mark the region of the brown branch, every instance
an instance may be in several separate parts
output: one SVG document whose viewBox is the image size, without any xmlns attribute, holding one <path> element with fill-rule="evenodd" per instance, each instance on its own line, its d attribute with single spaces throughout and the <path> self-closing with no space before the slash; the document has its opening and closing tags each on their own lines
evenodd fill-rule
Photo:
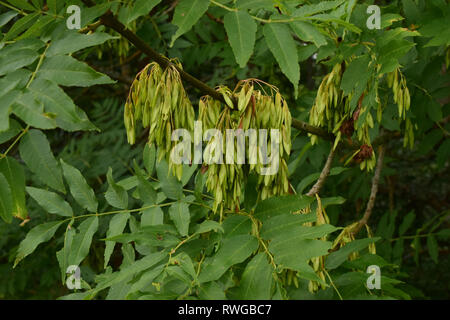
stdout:
<svg viewBox="0 0 450 320">
<path fill-rule="evenodd" d="M 224 22 L 220 19 L 207 12 L 206 13 L 207 17 L 211 20 L 219 24 L 224 25 Z"/>
<path fill-rule="evenodd" d="M 362 218 L 360 219 L 358 224 L 353 231 L 353 233 L 355 236 L 368 221 L 372 213 L 373 208 L 375 203 L 376 196 L 378 191 L 379 181 L 383 164 L 384 157 L 385 151 L 385 147 L 380 145 L 376 169 L 372 181 L 372 185 L 371 190 L 370 197 L 367 204 L 366 210 Z"/>
<path fill-rule="evenodd" d="M 174 10 L 178 3 L 178 0 L 177 0 L 175 1 L 174 1 L 168 9 L 163 12 L 163 14 L 167 14 Z"/>
<path fill-rule="evenodd" d="M 317 194 L 318 194 L 330 172 L 331 166 L 334 156 L 334 151 L 335 153 L 333 146 L 332 146 L 326 162 L 317 181 L 307 194 L 309 196 L 313 196 Z"/>
</svg>

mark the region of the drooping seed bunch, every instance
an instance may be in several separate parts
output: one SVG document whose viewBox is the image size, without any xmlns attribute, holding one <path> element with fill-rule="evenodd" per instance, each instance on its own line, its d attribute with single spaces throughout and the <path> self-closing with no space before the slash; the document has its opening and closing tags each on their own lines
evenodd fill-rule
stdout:
<svg viewBox="0 0 450 320">
<path fill-rule="evenodd" d="M 109 28 L 105 28 L 104 32 L 116 37 L 96 47 L 98 59 L 102 59 L 104 52 L 113 52 L 118 55 L 121 63 L 125 61 L 130 51 L 130 42 L 124 37 L 118 35 L 120 34 Z M 111 2 L 112 6 L 110 8 L 114 15 L 119 16 L 121 22 L 125 23 L 127 29 L 134 33 L 139 29 L 142 22 L 138 22 L 138 20 L 134 20 L 128 23 L 127 21 L 129 17 L 130 11 L 134 5 L 135 0 L 120 0 L 122 1 Z M 87 34 L 92 34 L 96 28 L 94 28 Z"/>
<path fill-rule="evenodd" d="M 170 154 L 176 142 L 172 141 L 172 131 L 178 129 L 185 129 L 192 133 L 194 125 L 195 113 L 191 103 L 183 87 L 179 73 L 174 64 L 170 64 L 164 71 L 157 63 L 150 63 L 137 75 L 131 87 L 130 92 L 125 106 L 124 119 L 129 144 L 134 144 L 136 139 L 135 133 L 136 129 L 136 123 L 141 120 L 143 128 L 149 128 L 148 144 L 155 143 L 158 147 L 158 162 L 164 158 L 169 162 L 169 166 L 178 179 L 181 179 L 182 173 L 182 164 L 173 164 Z"/>
<path fill-rule="evenodd" d="M 369 134 L 369 130 L 374 127 L 374 121 L 371 110 L 373 107 L 377 108 L 377 122 L 381 123 L 383 110 L 378 93 L 379 80 L 382 76 L 381 73 L 378 77 L 372 76 L 360 93 L 356 97 L 355 90 L 349 93 L 345 93 L 341 88 L 341 83 L 344 63 L 338 63 L 333 68 L 331 72 L 325 76 L 320 85 L 317 94 L 314 105 L 311 109 L 309 122 L 313 125 L 326 128 L 328 132 L 332 132 L 336 137 L 333 148 L 335 148 L 343 137 L 351 138 L 356 131 L 356 140 L 363 146 L 348 158 L 347 163 L 353 160 L 360 164 L 361 170 L 365 170 L 371 171 L 375 166 L 376 160 L 371 143 L 371 139 Z M 406 113 L 409 109 L 410 105 L 410 95 L 406 84 L 406 80 L 398 68 L 391 73 L 387 77 L 388 86 L 393 88 L 394 100 L 398 106 L 399 115 L 400 121 L 405 122 L 405 133 L 404 146 L 408 145 L 412 146 L 414 141 L 413 126 L 409 118 L 406 117 Z M 311 141 L 313 144 L 317 141 L 318 137 L 311 134 Z M 373 60 L 370 65 L 374 66 Z"/>
<path fill-rule="evenodd" d="M 406 113 L 410 107 L 410 96 L 408 88 L 406 84 L 406 79 L 399 69 L 400 68 L 396 68 L 395 70 L 387 75 L 387 81 L 389 88 L 392 88 L 394 98 L 394 102 L 397 103 L 398 108 L 399 118 L 406 120 Z"/>
<path fill-rule="evenodd" d="M 260 160 L 253 168 L 259 177 L 258 183 L 262 200 L 275 195 L 287 194 L 289 190 L 288 169 L 287 164 L 291 149 L 291 126 L 292 118 L 287 103 L 277 91 L 274 97 L 263 95 L 259 92 L 252 99 L 252 111 L 256 117 L 251 119 L 255 121 L 252 124 L 258 129 L 266 129 L 268 136 L 267 146 L 268 152 L 273 156 L 279 158 L 279 167 L 276 175 L 262 175 L 263 165 Z M 272 150 L 272 140 L 275 138 L 270 134 L 272 129 L 278 130 L 279 134 L 279 156 L 276 155 L 276 150 Z M 249 91 L 244 84 L 241 91 Z M 260 132 L 257 137 L 260 138 Z"/>
<path fill-rule="evenodd" d="M 316 274 L 321 280 L 321 282 L 312 280 L 310 280 L 308 284 L 308 288 L 311 293 L 318 292 L 319 288 L 326 289 L 325 268 L 325 256 L 320 256 L 311 258 L 308 262 L 312 267 Z M 315 222 L 310 222 L 303 224 L 306 226 L 317 226 L 325 224 L 329 224 L 329 219 L 326 213 L 324 208 L 322 206 L 321 200 L 316 193 L 317 204 L 316 213 L 317 218 Z M 324 236 L 319 239 L 326 242 L 327 236 Z"/>
<path fill-rule="evenodd" d="M 259 175 L 257 189 L 262 199 L 275 195 L 285 194 L 289 192 L 288 172 L 287 163 L 291 148 L 291 116 L 287 104 L 275 87 L 266 84 L 270 89 L 270 94 L 265 93 L 261 80 L 249 79 L 240 82 L 233 92 L 225 87 L 219 87 L 218 91 L 223 95 L 226 105 L 209 97 L 203 97 L 200 101 L 199 120 L 203 122 L 203 130 L 216 129 L 220 131 L 222 139 L 223 164 L 212 164 L 207 167 L 207 189 L 215 195 L 214 210 L 215 212 L 221 202 L 227 208 L 239 208 L 242 190 L 242 183 L 246 174 L 254 173 Z M 243 151 L 238 145 L 233 136 L 228 136 L 227 132 L 230 128 L 235 131 L 240 129 L 245 137 L 245 147 Z M 271 174 L 267 171 L 267 167 L 274 163 L 279 163 Z M 232 147 L 228 150 L 227 145 L 228 139 L 233 139 Z M 272 133 L 272 128 L 278 131 L 278 141 L 275 137 L 276 133 Z M 259 85 L 261 90 L 256 89 L 254 85 Z M 236 100 L 237 110 L 232 102 Z M 266 129 L 265 133 L 259 129 Z M 211 140 L 218 139 L 212 136 Z"/>
<path fill-rule="evenodd" d="M 222 103 L 208 96 L 202 97 L 199 103 L 199 119 L 202 123 L 204 132 L 210 129 L 217 129 L 221 135 L 219 136 L 213 135 L 209 141 L 209 145 L 215 145 L 215 149 L 210 149 L 209 153 L 211 158 L 205 159 L 207 164 L 203 164 L 206 169 L 206 186 L 208 191 L 214 194 L 214 200 L 213 211 L 216 211 L 222 202 L 226 208 L 235 208 L 239 206 L 244 175 L 242 165 L 237 163 L 237 147 L 233 143 L 233 150 L 234 154 L 232 163 L 227 163 L 226 156 L 230 156 L 226 148 L 226 129 L 237 129 L 238 125 L 237 122 L 231 119 L 231 110 L 227 107 L 224 108 Z M 216 156 L 220 154 L 220 161 Z"/>
<path fill-rule="evenodd" d="M 406 83 L 406 79 L 398 67 L 393 72 L 389 73 L 387 77 L 387 82 L 389 87 L 392 88 L 394 98 L 394 102 L 397 103 L 398 108 L 399 120 L 403 119 L 405 123 L 404 148 L 409 144 L 410 148 L 412 149 L 414 145 L 414 129 L 411 120 L 408 118 L 406 118 L 406 114 L 410 107 L 410 95 L 409 90 Z"/>
<path fill-rule="evenodd" d="M 345 110 L 348 104 L 342 104 L 344 96 L 340 88 L 342 67 L 341 64 L 336 64 L 330 73 L 325 76 L 319 87 L 315 102 L 310 112 L 310 117 L 309 121 L 313 126 L 326 127 L 331 131 L 334 129 L 335 125 L 341 122 L 341 118 L 347 114 L 349 110 Z M 317 136 L 311 136 L 312 145 L 317 141 Z"/>
<path fill-rule="evenodd" d="M 126 38 L 121 36 L 117 36 L 118 34 L 111 30 L 107 29 L 109 34 L 116 37 L 97 47 L 97 55 L 99 59 L 102 59 L 104 51 L 105 52 L 111 51 L 117 54 L 121 63 L 125 61 L 130 52 L 130 42 Z M 138 26 L 135 20 L 127 25 L 127 29 L 135 33 L 136 33 Z"/>
<path fill-rule="evenodd" d="M 351 137 L 356 130 L 357 139 L 371 150 L 370 142 L 369 129 L 374 127 L 372 115 L 367 111 L 368 107 L 363 104 L 364 98 L 364 94 L 358 98 L 356 109 L 352 112 L 352 103 L 353 93 L 346 95 L 340 88 L 343 70 L 342 65 L 338 63 L 333 68 L 331 72 L 325 76 L 320 85 L 317 94 L 315 102 L 310 112 L 310 124 L 315 126 L 324 127 L 330 132 L 336 135 L 333 148 L 336 148 L 342 136 Z M 366 168 L 371 171 L 375 165 L 375 157 L 372 151 L 369 154 L 361 153 L 359 159 L 361 169 Z M 318 137 L 312 134 L 311 139 L 312 144 L 316 143 Z M 360 115 L 364 115 L 364 121 L 358 121 Z M 348 161 L 352 160 L 359 152 L 356 152 Z M 378 102 L 378 94 L 376 98 Z"/>
</svg>

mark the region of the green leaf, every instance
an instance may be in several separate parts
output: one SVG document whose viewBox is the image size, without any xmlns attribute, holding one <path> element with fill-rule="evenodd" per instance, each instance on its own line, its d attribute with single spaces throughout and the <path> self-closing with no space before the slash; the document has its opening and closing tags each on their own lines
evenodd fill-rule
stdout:
<svg viewBox="0 0 450 320">
<path fill-rule="evenodd" d="M 29 195 L 42 207 L 48 212 L 54 214 L 65 217 L 73 217 L 73 211 L 70 205 L 62 198 L 58 194 L 45 190 L 32 187 L 25 187 Z"/>
<path fill-rule="evenodd" d="M 141 227 L 148 226 L 158 225 L 162 225 L 163 223 L 164 213 L 160 207 L 154 207 L 144 210 L 141 216 Z"/>
<path fill-rule="evenodd" d="M 212 258 L 210 262 L 203 267 L 198 279 L 199 283 L 213 281 L 218 279 L 232 266 L 242 262 L 250 256 L 258 247 L 258 241 L 252 235 L 238 235 L 224 240 L 218 251 Z"/>
<path fill-rule="evenodd" d="M 225 219 L 222 225 L 224 230 L 224 237 L 232 237 L 238 235 L 247 235 L 251 233 L 252 229 L 252 221 L 249 217 L 240 215 L 232 215 L 234 216 L 230 216 Z"/>
<path fill-rule="evenodd" d="M 18 135 L 23 129 L 19 123 L 15 120 L 14 119 L 10 119 L 9 129 L 8 129 L 5 131 L 0 132 L 0 144 L 2 144 L 10 140 L 14 137 Z"/>
<path fill-rule="evenodd" d="M 236 3 L 236 7 L 241 10 L 246 10 L 251 9 L 249 10 L 268 9 L 274 9 L 274 2 L 271 0 L 237 0 Z"/>
<path fill-rule="evenodd" d="M 233 11 L 225 15 L 224 20 L 224 25 L 228 36 L 228 40 L 233 50 L 237 62 L 241 68 L 245 67 L 253 52 L 255 41 L 255 37 L 257 29 L 257 26 L 252 17 L 247 12 L 241 11 Z"/>
<path fill-rule="evenodd" d="M 297 48 L 295 42 L 292 37 L 288 26 L 280 23 L 269 23 L 264 25 L 263 30 L 264 35 L 267 45 L 277 61 L 283 73 L 284 73 L 294 86 L 295 96 L 297 96 L 300 77 L 300 66 L 298 60 Z"/>
<path fill-rule="evenodd" d="M 14 23 L 14 24 L 10 29 L 2 40 L 3 41 L 8 41 L 13 39 L 18 35 L 32 26 L 36 20 L 40 17 L 40 13 L 36 12 L 24 16 Z"/>
<path fill-rule="evenodd" d="M 65 284 L 66 274 L 67 269 L 69 266 L 69 254 L 70 254 L 74 236 L 76 232 L 75 228 L 71 227 L 73 223 L 74 219 L 68 224 L 64 237 L 64 244 L 62 249 L 56 253 L 57 258 L 61 271 L 61 279 L 63 284 Z"/>
<path fill-rule="evenodd" d="M 159 162 L 156 169 L 158 178 L 159 178 L 161 184 L 161 188 L 165 195 L 170 199 L 176 200 L 180 199 L 183 195 L 183 187 L 181 183 L 177 179 L 177 178 L 172 175 L 168 168 L 167 162 L 164 159 L 160 162 Z"/>
<path fill-rule="evenodd" d="M 3 27 L 5 25 L 15 17 L 18 15 L 18 12 L 12 10 L 10 11 L 9 11 L 0 15 L 0 27 Z"/>
<path fill-rule="evenodd" d="M 108 11 L 112 5 L 114 3 L 110 2 L 105 2 L 107 3 L 101 3 L 92 7 L 82 9 L 81 20 L 81 26 L 82 28 L 88 25 L 89 23 L 94 22 L 94 20 L 102 15 Z"/>
<path fill-rule="evenodd" d="M 8 182 L 5 177 L 1 172 L 0 175 L 0 216 L 5 222 L 10 223 L 12 222 L 13 214 L 13 202 L 12 193 Z"/>
<path fill-rule="evenodd" d="M 196 170 L 197 170 L 198 166 L 193 164 L 192 165 L 184 164 L 183 165 L 183 171 L 181 181 L 183 187 L 187 184 Z"/>
<path fill-rule="evenodd" d="M 247 265 L 240 281 L 239 294 L 240 299 L 251 300 L 270 300 L 273 277 L 272 273 L 274 272 L 273 268 L 268 261 L 265 253 L 258 253 Z"/>
<path fill-rule="evenodd" d="M 31 39 L 39 36 L 44 33 L 45 28 L 51 23 L 55 21 L 55 18 L 48 15 L 42 15 L 38 17 L 38 18 L 33 24 L 33 25 L 26 29 L 26 31 L 16 38 L 16 40 L 27 39 Z"/>
<path fill-rule="evenodd" d="M 14 102 L 20 95 L 20 92 L 17 90 L 13 90 L 3 95 L 0 95 L 0 99 L 2 102 L 0 106 L 0 132 L 5 131 L 9 129 L 10 121 L 9 115 L 11 110 L 11 106 Z"/>
<path fill-rule="evenodd" d="M 157 5 L 162 1 L 160 0 L 137 0 L 132 7 L 131 10 L 130 14 L 128 18 L 127 23 L 128 24 L 140 17 L 147 14 Z"/>
<path fill-rule="evenodd" d="M 59 55 L 45 59 L 38 73 L 38 77 L 52 81 L 60 85 L 67 86 L 72 86 L 87 87 L 99 84 L 110 84 L 115 82 L 107 76 L 96 71 L 86 64 L 66 55 Z"/>
<path fill-rule="evenodd" d="M 157 264 L 162 260 L 168 256 L 167 252 L 163 251 L 150 254 L 132 264 L 129 265 L 123 268 L 119 271 L 100 279 L 98 286 L 93 290 L 93 294 L 100 291 L 112 286 L 125 280 L 130 279 L 136 274 L 145 270 L 150 269 Z M 159 274 L 153 275 L 152 273 L 152 279 Z M 132 287 L 130 292 L 134 291 Z"/>
<path fill-rule="evenodd" d="M 26 100 L 29 103 L 32 98 L 44 106 L 46 112 L 54 115 L 48 119 L 52 124 L 56 123 L 57 126 L 67 131 L 88 130 L 94 130 L 96 128 L 89 120 L 84 111 L 76 106 L 68 95 L 55 83 L 44 79 L 35 79 L 32 83 L 29 88 L 33 95 Z"/>
<path fill-rule="evenodd" d="M 3 97 L 8 93 L 9 93 L 14 89 L 15 89 L 20 81 L 21 80 L 17 79 L 11 80 L 9 75 L 5 77 L 0 79 L 0 97 Z M 2 98 L 3 101 L 4 98 Z"/>
<path fill-rule="evenodd" d="M 107 33 L 97 32 L 88 35 L 79 33 L 75 31 L 68 31 L 68 30 L 53 38 L 51 45 L 46 52 L 46 56 L 49 57 L 71 53 L 81 50 L 88 47 L 96 46 L 102 44 L 107 41 L 113 39 L 117 38 Z"/>
<path fill-rule="evenodd" d="M 298 240 L 294 238 L 282 237 L 280 236 L 271 241 L 269 245 L 269 250 L 273 253 L 276 264 L 286 268 L 299 271 L 303 271 L 307 261 L 312 258 L 326 255 L 332 244 L 327 241 L 308 239 L 304 239 Z"/>
<path fill-rule="evenodd" d="M 311 239 L 320 238 L 337 230 L 336 227 L 326 224 L 312 227 L 302 226 L 303 223 L 315 221 L 316 219 L 315 214 L 301 214 L 299 215 L 285 214 L 274 217 L 263 223 L 263 227 L 261 229 L 261 236 L 265 239 L 272 239 L 274 240 L 282 237 L 283 239 L 295 241 L 301 239 Z"/>
<path fill-rule="evenodd" d="M 186 203 L 179 201 L 170 206 L 169 211 L 169 215 L 171 219 L 174 223 L 179 233 L 183 236 L 187 236 L 190 222 L 190 218 L 189 205 Z"/>
<path fill-rule="evenodd" d="M 287 195 L 289 196 L 272 197 L 260 202 L 257 206 L 255 210 L 255 217 L 264 222 L 265 221 L 270 218 L 282 214 L 293 213 L 305 208 L 313 202 L 315 198 L 302 195 Z"/>
<path fill-rule="evenodd" d="M 361 82 L 361 86 L 365 87 L 365 85 L 367 82 L 368 78 L 361 76 L 368 73 L 368 66 L 370 61 L 370 57 L 366 55 L 362 56 L 362 57 L 354 59 L 349 65 L 346 69 L 342 77 L 341 88 L 346 94 L 350 94 L 357 85 Z M 356 100 L 359 98 L 357 96 Z"/>
<path fill-rule="evenodd" d="M 432 260 L 437 264 L 438 263 L 439 249 L 438 244 L 435 237 L 432 235 L 431 235 L 427 237 L 427 245 L 428 251 Z"/>
<path fill-rule="evenodd" d="M 130 214 L 128 213 L 119 213 L 114 216 L 110 221 L 109 227 L 105 237 L 109 238 L 122 234 L 127 224 Z M 114 250 L 115 245 L 115 241 L 106 241 L 106 246 L 104 254 L 104 268 L 107 267 L 111 256 Z"/>
<path fill-rule="evenodd" d="M 174 263 L 174 262 L 179 266 L 189 275 L 190 275 L 193 280 L 196 281 L 197 277 L 197 275 L 192 260 L 189 256 L 189 255 L 183 252 L 182 252 L 172 259 L 172 263 Z"/>
<path fill-rule="evenodd" d="M 384 67 L 379 71 L 382 73 L 389 72 L 394 66 L 396 67 L 400 64 L 398 60 L 402 58 L 415 44 L 407 40 L 402 39 L 398 40 L 396 39 L 391 41 L 385 45 L 379 48 L 380 53 L 379 62 Z"/>
<path fill-rule="evenodd" d="M 413 0 L 402 0 L 402 4 L 403 10 L 407 19 L 411 21 L 409 22 L 414 22 L 418 20 L 419 19 L 421 14 L 419 9 L 416 4 Z"/>
<path fill-rule="evenodd" d="M 192 280 L 189 276 L 181 267 L 177 266 L 168 266 L 165 270 L 169 276 L 170 276 L 183 282 L 187 285 L 190 285 L 192 281 Z"/>
<path fill-rule="evenodd" d="M 14 103 L 12 107 L 12 112 L 29 125 L 36 128 L 43 129 L 52 129 L 57 127 L 56 122 L 53 115 L 44 112 L 44 103 L 37 101 L 33 95 L 29 90 L 25 90 L 25 93 L 18 96 Z"/>
<path fill-rule="evenodd" d="M 211 220 L 204 220 L 195 230 L 195 234 L 199 234 L 208 232 L 213 231 L 219 232 L 217 231 L 224 232 L 222 225 L 215 221 Z"/>
<path fill-rule="evenodd" d="M 31 253 L 42 243 L 49 241 L 54 235 L 57 230 L 63 222 L 61 221 L 52 221 L 54 222 L 45 223 L 37 226 L 31 229 L 19 246 L 14 264 L 14 267 L 16 267 L 18 263 Z"/>
<path fill-rule="evenodd" d="M 93 236 L 98 228 L 98 217 L 94 216 L 95 217 L 90 217 L 83 221 L 78 228 L 79 232 L 76 234 L 74 236 L 71 249 L 68 260 L 69 265 L 74 265 L 79 266 L 86 256 L 88 255 L 92 241 Z"/>
<path fill-rule="evenodd" d="M 51 150 L 50 145 L 44 133 L 39 130 L 31 130 L 22 138 L 19 149 L 21 157 L 30 169 L 33 172 L 38 176 L 40 180 L 52 188 L 63 193 L 66 192 L 63 181 L 60 167 Z"/>
<path fill-rule="evenodd" d="M 437 163 L 438 167 L 442 168 L 448 160 L 450 157 L 450 139 L 445 139 L 437 151 Z"/>
<path fill-rule="evenodd" d="M 84 208 L 90 211 L 95 213 L 98 207 L 98 203 L 93 190 L 87 183 L 85 179 L 82 175 L 79 170 L 70 165 L 66 163 L 61 159 L 62 166 L 64 175 L 69 185 L 70 191 L 76 201 Z"/>
<path fill-rule="evenodd" d="M 27 218 L 28 216 L 25 199 L 25 174 L 22 166 L 14 159 L 9 157 L 4 157 L 6 158 L 0 159 L 0 172 L 6 179 L 9 185 L 11 192 L 13 204 L 13 216 L 17 217 L 23 220 Z"/>
<path fill-rule="evenodd" d="M 258 176 L 255 174 L 252 174 L 248 175 L 247 180 L 245 185 L 244 202 L 244 208 L 248 211 L 252 210 L 255 206 L 257 202 L 258 198 L 258 194 L 254 191 L 257 189 L 258 181 Z"/>
<path fill-rule="evenodd" d="M 378 241 L 381 238 L 377 237 L 373 237 L 375 238 L 370 238 L 355 240 L 349 243 L 348 243 L 337 251 L 334 252 L 329 255 L 326 260 L 325 267 L 330 270 L 339 267 L 342 263 L 346 261 L 349 255 L 354 252 L 357 252 L 367 247 L 371 243 Z"/>
<path fill-rule="evenodd" d="M 415 215 L 414 211 L 411 211 L 405 216 L 402 222 L 399 227 L 399 236 L 402 236 L 411 226 L 415 219 Z"/>
<path fill-rule="evenodd" d="M 361 33 L 361 29 L 360 29 L 351 23 L 345 21 L 337 18 L 334 16 L 330 14 L 318 14 L 316 15 L 308 16 L 307 19 L 310 20 L 316 20 L 325 22 L 330 23 L 335 23 L 342 26 L 350 31 L 357 33 Z"/>
<path fill-rule="evenodd" d="M 35 11 L 35 8 L 25 0 L 7 0 L 9 3 L 18 8 L 26 10 Z"/>
<path fill-rule="evenodd" d="M 157 193 L 155 189 L 153 187 L 143 176 L 138 173 L 140 171 L 135 171 L 137 176 L 138 176 L 138 181 L 137 192 L 138 190 L 140 200 L 143 201 L 145 207 L 146 206 L 152 205 L 157 203 Z"/>
<path fill-rule="evenodd" d="M 30 49 L 20 49 L 22 50 L 17 50 L 8 54 L 3 54 L 0 50 L 0 76 L 1 76 L 16 70 L 29 65 L 35 61 L 40 55 L 35 51 Z"/>
<path fill-rule="evenodd" d="M 199 293 L 198 295 L 199 299 L 204 300 L 226 300 L 225 292 L 224 291 L 220 284 L 215 281 L 211 282 L 210 282 L 203 284 L 198 289 Z"/>
<path fill-rule="evenodd" d="M 161 274 L 165 267 L 165 265 L 159 265 L 152 269 L 150 269 L 143 274 L 138 281 L 134 282 L 131 287 L 128 293 L 128 295 L 135 292 L 143 289 L 147 287 L 157 276 Z"/>
<path fill-rule="evenodd" d="M 403 259 L 404 245 L 404 239 L 400 239 L 396 241 L 395 242 L 395 243 L 392 250 L 392 261 L 396 264 L 400 265 Z"/>
<path fill-rule="evenodd" d="M 435 122 L 439 122 L 443 117 L 442 109 L 441 104 L 434 100 L 430 102 L 427 107 L 427 111 L 429 118 Z"/>
<path fill-rule="evenodd" d="M 293 16 L 298 17 L 303 17 L 308 16 L 333 9 L 334 9 L 343 3 L 347 1 L 345 0 L 339 0 L 335 1 L 320 1 L 319 3 L 309 4 L 305 4 L 303 5 L 293 12 Z"/>
<path fill-rule="evenodd" d="M 399 21 L 404 20 L 404 16 L 403 18 L 401 15 L 393 13 L 386 13 L 381 15 L 381 29 L 386 29 L 386 28 L 391 26 L 394 23 Z"/>
<path fill-rule="evenodd" d="M 172 23 L 176 25 L 178 28 L 176 32 L 173 36 L 170 45 L 172 47 L 176 39 L 191 29 L 194 24 L 200 19 L 207 10 L 209 6 L 209 0 L 184 0 L 180 2 L 176 7 Z"/>
<path fill-rule="evenodd" d="M 128 206 L 128 194 L 126 190 L 122 187 L 116 184 L 113 178 L 112 173 L 112 169 L 111 166 L 108 170 L 107 175 L 107 179 L 109 186 L 105 194 L 105 197 L 108 203 L 112 206 L 121 209 L 126 209 Z"/>
<path fill-rule="evenodd" d="M 55 0 L 47 0 L 47 5 L 49 9 L 49 13 L 50 12 L 53 14 L 57 14 L 58 12 L 58 6 L 57 2 L 59 1 Z"/>
<path fill-rule="evenodd" d="M 156 148 L 154 144 L 153 143 L 150 147 L 147 143 L 144 148 L 143 157 L 143 162 L 148 174 L 152 175 L 154 170 L 156 157 Z"/>
<path fill-rule="evenodd" d="M 318 49 L 321 46 L 328 44 L 326 38 L 311 22 L 295 21 L 297 22 L 291 22 L 290 25 L 295 34 L 301 39 L 306 42 L 313 42 Z"/>
<path fill-rule="evenodd" d="M 346 199 L 342 197 L 329 197 L 327 198 L 322 198 L 321 201 L 323 210 L 324 209 L 331 205 L 338 205 L 342 204 L 346 202 Z"/>
<path fill-rule="evenodd" d="M 306 271 L 305 266 L 308 259 L 326 254 L 331 246 L 330 242 L 315 239 L 323 237 L 330 233 L 338 229 L 333 226 L 325 224 L 311 227 L 301 225 L 307 222 L 311 222 L 316 220 L 315 214 L 301 214 L 297 215 L 289 214 L 278 215 L 264 222 L 261 231 L 261 236 L 265 239 L 270 240 L 269 246 L 269 250 L 274 254 L 274 258 L 276 262 L 284 267 L 302 272 Z"/>
</svg>

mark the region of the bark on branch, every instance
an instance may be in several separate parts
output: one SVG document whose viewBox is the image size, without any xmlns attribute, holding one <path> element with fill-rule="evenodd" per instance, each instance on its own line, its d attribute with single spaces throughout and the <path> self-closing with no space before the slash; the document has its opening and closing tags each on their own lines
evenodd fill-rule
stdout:
<svg viewBox="0 0 450 320">
<path fill-rule="evenodd" d="M 380 145 L 376 168 L 372 182 L 371 192 L 370 195 L 365 212 L 362 218 L 360 219 L 358 224 L 353 231 L 353 233 L 355 236 L 368 221 L 372 213 L 373 208 L 375 203 L 376 197 L 378 190 L 379 183 L 385 152 L 385 147 Z"/>
<path fill-rule="evenodd" d="M 335 151 L 333 147 L 334 146 L 332 146 L 326 162 L 317 181 L 307 194 L 309 196 L 314 196 L 319 193 L 319 192 L 323 185 L 326 179 L 330 172 L 332 162 L 334 158 Z"/>
</svg>

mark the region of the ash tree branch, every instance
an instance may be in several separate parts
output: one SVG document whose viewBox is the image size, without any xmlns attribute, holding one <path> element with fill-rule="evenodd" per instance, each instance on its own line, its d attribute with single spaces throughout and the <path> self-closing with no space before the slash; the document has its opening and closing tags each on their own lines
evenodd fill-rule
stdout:
<svg viewBox="0 0 450 320">
<path fill-rule="evenodd" d="M 379 184 L 380 177 L 384 159 L 385 151 L 385 147 L 380 145 L 376 169 L 372 180 L 372 184 L 370 196 L 367 205 L 365 212 L 363 216 L 359 221 L 358 224 L 353 231 L 353 233 L 355 236 L 368 221 L 372 213 L 375 202 Z"/>
<path fill-rule="evenodd" d="M 307 194 L 309 196 L 314 196 L 318 194 L 324 183 L 329 174 L 331 169 L 331 165 L 334 158 L 335 151 L 333 147 L 334 146 L 332 146 L 326 162 L 317 181 Z"/>
</svg>

